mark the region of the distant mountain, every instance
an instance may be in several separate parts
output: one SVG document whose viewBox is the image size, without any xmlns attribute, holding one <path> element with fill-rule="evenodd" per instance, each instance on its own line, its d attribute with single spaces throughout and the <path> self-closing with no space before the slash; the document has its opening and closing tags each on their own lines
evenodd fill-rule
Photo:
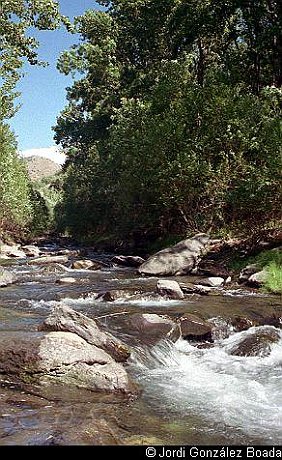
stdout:
<svg viewBox="0 0 282 460">
<path fill-rule="evenodd" d="M 27 163 L 28 173 L 32 181 L 36 181 L 41 179 L 45 177 L 51 176 L 55 174 L 61 170 L 61 166 L 49 159 L 38 156 L 27 157 L 24 161 Z"/>
</svg>

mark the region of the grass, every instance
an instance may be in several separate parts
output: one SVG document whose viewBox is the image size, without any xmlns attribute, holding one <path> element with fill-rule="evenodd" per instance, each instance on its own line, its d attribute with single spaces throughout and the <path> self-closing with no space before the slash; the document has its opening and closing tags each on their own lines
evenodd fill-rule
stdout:
<svg viewBox="0 0 282 460">
<path fill-rule="evenodd" d="M 267 277 L 264 283 L 264 288 L 268 291 L 277 294 L 281 294 L 282 296 L 282 265 L 279 265 L 275 262 L 271 262 L 266 266 L 267 276 Z"/>
</svg>

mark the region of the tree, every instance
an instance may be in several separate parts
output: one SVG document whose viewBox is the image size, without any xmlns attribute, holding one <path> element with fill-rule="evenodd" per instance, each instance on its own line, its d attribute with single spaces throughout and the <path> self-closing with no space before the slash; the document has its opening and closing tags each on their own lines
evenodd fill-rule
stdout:
<svg viewBox="0 0 282 460">
<path fill-rule="evenodd" d="M 15 137 L 11 132 L 9 126 L 3 121 L 12 117 L 17 109 L 15 105 L 15 99 L 18 94 L 16 90 L 16 85 L 20 77 L 23 64 L 26 61 L 33 65 L 41 64 L 37 55 L 37 41 L 29 35 L 33 28 L 40 30 L 54 30 L 63 20 L 67 25 L 67 19 L 60 17 L 58 2 L 50 0 L 0 0 L 0 227 L 1 233 L 8 230 L 17 232 L 28 225 L 32 218 L 34 207 L 32 201 L 33 194 L 24 164 L 17 156 L 17 147 Z"/>
<path fill-rule="evenodd" d="M 183 234 L 190 230 L 202 230 L 241 227 L 247 220 L 249 226 L 263 225 L 275 218 L 280 218 L 281 178 L 281 64 L 279 50 L 281 39 L 281 4 L 273 0 L 208 0 L 114 0 L 100 3 L 108 7 L 106 12 L 88 12 L 76 20 L 76 30 L 81 33 L 81 41 L 62 56 L 59 65 L 61 71 L 80 77 L 68 91 L 69 106 L 62 112 L 55 129 L 57 142 L 65 146 L 68 157 L 64 189 L 65 197 L 59 211 L 63 213 L 65 227 L 73 234 L 114 234 L 126 239 L 135 232 L 158 235 Z M 77 223 L 77 214 L 83 215 L 83 225 Z M 249 208 L 255 209 L 252 218 Z"/>
</svg>

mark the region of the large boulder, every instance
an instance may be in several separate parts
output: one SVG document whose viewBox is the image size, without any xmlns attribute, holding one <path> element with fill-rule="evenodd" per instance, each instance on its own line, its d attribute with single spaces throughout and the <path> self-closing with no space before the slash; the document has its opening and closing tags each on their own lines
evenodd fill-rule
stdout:
<svg viewBox="0 0 282 460">
<path fill-rule="evenodd" d="M 0 338 L 0 380 L 19 385 L 40 385 L 65 384 L 94 391 L 130 393 L 135 390 L 122 364 L 118 363 L 107 353 L 103 350 L 86 342 L 84 339 L 73 333 L 67 332 L 53 332 L 49 333 L 39 332 L 35 333 L 21 332 L 2 332 Z"/>
<path fill-rule="evenodd" d="M 123 362 L 127 360 L 130 355 L 130 349 L 118 339 L 109 333 L 101 330 L 95 321 L 79 312 L 75 311 L 69 307 L 61 305 L 57 305 L 53 309 L 51 313 L 39 328 L 40 331 L 60 331 L 71 332 L 76 334 L 85 340 L 88 344 L 93 345 L 104 350 L 114 359 L 119 362 Z"/>
<path fill-rule="evenodd" d="M 179 322 L 182 338 L 189 341 L 212 341 L 212 331 L 213 325 L 192 314 L 184 314 L 179 320 Z"/>
<path fill-rule="evenodd" d="M 205 251 L 210 239 L 208 235 L 204 234 L 199 234 L 191 238 L 184 240 L 173 246 L 160 251 L 152 256 L 139 267 L 139 273 L 154 276 L 163 276 L 184 275 L 190 273 L 197 263 L 200 257 Z"/>
<path fill-rule="evenodd" d="M 145 259 L 141 258 L 143 257 L 135 256 L 125 256 L 121 255 L 119 256 L 114 256 L 111 260 L 112 263 L 122 266 L 129 267 L 138 267 L 145 262 Z"/>
<path fill-rule="evenodd" d="M 15 282 L 15 278 L 13 274 L 4 269 L 0 267 L 0 288 L 3 287 L 5 287 Z"/>
<path fill-rule="evenodd" d="M 264 357 L 270 355 L 273 344 L 278 342 L 281 338 L 281 334 L 278 330 L 271 326 L 259 326 L 248 330 L 241 333 L 239 340 L 228 348 L 228 352 L 232 355 L 239 356 L 243 356 L 247 357 L 256 356 Z"/>
<path fill-rule="evenodd" d="M 175 281 L 171 280 L 158 280 L 157 285 L 157 292 L 160 294 L 172 299 L 180 300 L 184 298 L 184 295 L 179 284 Z"/>
</svg>

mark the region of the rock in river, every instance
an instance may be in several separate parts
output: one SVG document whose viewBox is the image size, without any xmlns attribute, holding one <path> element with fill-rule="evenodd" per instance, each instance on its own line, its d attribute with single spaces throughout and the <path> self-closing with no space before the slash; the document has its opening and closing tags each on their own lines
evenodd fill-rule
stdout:
<svg viewBox="0 0 282 460">
<path fill-rule="evenodd" d="M 154 276 L 164 276 L 183 275 L 189 273 L 194 268 L 200 257 L 204 252 L 210 240 L 208 235 L 204 234 L 198 234 L 191 238 L 182 241 L 171 247 L 162 250 L 153 255 L 139 267 L 139 272 L 142 274 Z"/>
<path fill-rule="evenodd" d="M 134 392 L 134 388 L 122 364 L 118 363 L 107 353 L 103 350 L 86 342 L 82 337 L 70 332 L 53 332 L 49 333 L 41 332 L 2 332 L 0 336 L 0 380 L 19 385 L 51 385 L 57 383 L 70 385 L 95 391 L 129 393 Z"/>
<path fill-rule="evenodd" d="M 74 333 L 81 337 L 88 343 L 104 350 L 113 358 L 117 361 L 120 362 L 126 361 L 130 354 L 128 347 L 110 333 L 102 331 L 94 320 L 66 306 L 59 305 L 54 307 L 51 313 L 39 328 L 42 331 L 66 331 Z"/>
<path fill-rule="evenodd" d="M 15 278 L 13 274 L 12 274 L 6 270 L 5 270 L 0 267 L 0 288 L 3 287 L 5 287 L 15 282 Z"/>
<path fill-rule="evenodd" d="M 180 332 L 179 325 L 175 323 L 170 319 L 162 317 L 156 314 L 132 314 L 134 315 L 129 315 L 126 319 L 128 329 L 129 329 L 131 334 L 133 333 L 134 337 L 138 339 L 142 343 L 149 345 L 154 345 L 162 339 L 167 338 L 174 342 L 180 337 Z"/>
<path fill-rule="evenodd" d="M 175 281 L 171 280 L 158 280 L 157 285 L 157 291 L 159 294 L 164 295 L 171 299 L 180 299 L 180 300 L 184 298 L 184 295 L 179 284 Z"/>
<path fill-rule="evenodd" d="M 220 277 L 208 277 L 210 278 L 205 278 L 198 281 L 197 284 L 202 286 L 215 287 L 221 287 L 223 286 L 225 281 L 224 278 Z"/>
<path fill-rule="evenodd" d="M 84 260 L 78 260 L 74 262 L 73 261 L 72 268 L 74 269 L 78 269 L 95 270 L 99 270 L 101 269 L 103 265 L 101 263 L 94 261 L 86 259 Z"/>
<path fill-rule="evenodd" d="M 212 341 L 212 326 L 211 324 L 192 314 L 184 314 L 179 320 L 180 327 L 182 336 L 185 340 L 198 341 Z"/>
<path fill-rule="evenodd" d="M 272 345 L 278 342 L 281 338 L 281 333 L 275 328 L 271 326 L 260 326 L 258 327 L 254 327 L 243 332 L 241 334 L 238 341 L 234 344 L 232 344 L 228 351 L 232 355 L 249 357 L 254 356 L 258 356 L 263 357 L 267 356 L 271 353 Z"/>
<path fill-rule="evenodd" d="M 127 267 L 138 267 L 146 261 L 141 257 L 137 256 L 127 256 L 119 255 L 121 256 L 116 256 L 111 259 L 111 262 L 116 264 L 119 265 Z"/>
</svg>

